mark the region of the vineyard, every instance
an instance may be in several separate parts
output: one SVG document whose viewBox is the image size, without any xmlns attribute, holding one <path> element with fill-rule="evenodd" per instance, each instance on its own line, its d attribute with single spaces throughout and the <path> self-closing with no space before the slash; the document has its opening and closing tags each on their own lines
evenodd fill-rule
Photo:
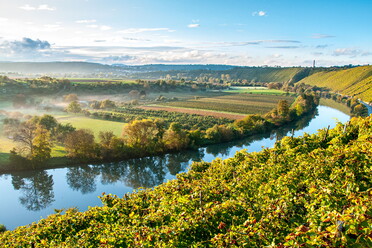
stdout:
<svg viewBox="0 0 372 248">
<path fill-rule="evenodd" d="M 169 124 L 173 122 L 177 122 L 181 124 L 182 128 L 187 129 L 198 129 L 205 130 L 212 126 L 217 125 L 232 123 L 234 121 L 226 118 L 216 118 L 212 116 L 204 116 L 196 114 L 183 113 L 175 112 L 170 112 L 162 110 L 155 110 L 136 108 L 130 108 L 119 108 L 112 111 L 103 111 L 105 110 L 91 112 L 91 117 L 96 118 L 102 118 L 108 120 L 112 120 L 124 122 L 130 122 L 137 119 L 147 119 L 145 118 L 155 119 L 159 118 L 169 125 Z"/>
<path fill-rule="evenodd" d="M 225 95 L 211 98 L 207 97 L 185 101 L 181 101 L 162 103 L 158 105 L 165 106 L 183 108 L 189 108 L 205 110 L 221 111 L 224 112 L 246 114 L 263 114 L 268 112 L 274 108 L 280 100 L 286 100 L 290 103 L 294 102 L 294 97 L 288 96 L 267 95 L 247 94 L 228 94 L 230 95 Z"/>
<path fill-rule="evenodd" d="M 319 87 L 327 87 L 335 91 L 345 95 L 354 96 L 368 102 L 372 101 L 372 66 L 362 66 L 354 68 L 341 70 L 319 72 L 305 78 L 297 83 L 303 83 L 311 85 L 315 85 Z"/>
<path fill-rule="evenodd" d="M 340 124 L 333 130 L 320 130 L 318 134 L 295 138 L 287 137 L 276 144 L 274 148 L 255 153 L 238 152 L 234 157 L 223 161 L 218 159 L 210 163 L 204 162 L 193 163 L 189 172 L 178 175 L 178 179 L 170 181 L 152 189 L 140 190 L 121 198 L 111 195 L 102 195 L 103 207 L 93 207 L 85 212 L 79 212 L 75 209 L 61 210 L 45 219 L 33 224 L 0 234 L 0 241 L 3 247 L 179 247 L 372 247 L 372 180 L 371 176 L 372 152 L 372 117 L 364 118 L 353 118 L 348 124 Z"/>
</svg>

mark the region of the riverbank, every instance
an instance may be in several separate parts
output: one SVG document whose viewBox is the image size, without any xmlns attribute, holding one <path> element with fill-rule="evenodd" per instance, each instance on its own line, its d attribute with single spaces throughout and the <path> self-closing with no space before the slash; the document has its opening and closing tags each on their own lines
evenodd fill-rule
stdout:
<svg viewBox="0 0 372 248">
<path fill-rule="evenodd" d="M 150 154 L 145 155 L 147 156 L 137 156 L 136 157 L 134 153 L 133 156 L 112 160 L 113 159 L 107 160 L 102 159 L 100 160 L 93 159 L 91 160 L 85 160 L 83 161 L 78 159 L 70 158 L 66 156 L 62 157 L 53 157 L 41 164 L 35 164 L 27 163 L 27 161 L 20 161 L 15 165 L 10 163 L 9 158 L 6 163 L 4 158 L 6 155 L 9 156 L 10 154 L 2 154 L 3 162 L 0 167 L 0 174 L 4 174 L 8 173 L 25 171 L 42 170 L 62 168 L 69 167 L 75 167 L 87 164 L 98 164 L 114 162 L 119 162 L 123 160 L 135 159 L 144 157 L 153 156 L 158 156 L 166 154 L 181 152 L 179 151 L 167 151 Z M 297 123 L 303 123 L 310 120 L 315 115 L 317 110 L 315 109 L 312 111 L 302 116 L 298 119 L 289 122 L 285 122 L 281 125 L 273 125 L 272 129 L 262 132 L 261 135 L 266 135 L 282 129 L 287 127 L 291 127 L 291 130 L 295 129 Z M 236 141 L 252 137 L 260 133 L 253 133 L 249 135 L 236 139 L 229 140 L 225 142 Z M 205 145 L 208 146 L 221 144 L 226 142 L 214 143 L 210 142 Z M 202 147 L 189 148 L 186 150 L 196 150 L 200 148 L 205 146 L 200 146 Z"/>
</svg>

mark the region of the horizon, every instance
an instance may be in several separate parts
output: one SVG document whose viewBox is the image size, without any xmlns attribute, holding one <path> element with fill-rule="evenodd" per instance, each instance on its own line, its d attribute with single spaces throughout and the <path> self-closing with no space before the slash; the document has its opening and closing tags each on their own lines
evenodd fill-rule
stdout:
<svg viewBox="0 0 372 248">
<path fill-rule="evenodd" d="M 287 0 L 283 1 L 263 0 L 241 1 L 235 0 L 227 2 L 222 0 L 190 1 L 181 0 L 176 2 L 168 0 L 154 1 L 148 0 L 128 1 L 106 0 L 67 0 L 63 1 L 23 0 L 4 0 L 0 10 L 0 61 L 9 62 L 85 62 L 105 64 L 121 64 L 132 66 L 156 64 L 171 65 L 213 65 L 288 67 L 311 67 L 314 59 L 317 67 L 326 67 L 350 65 L 370 65 L 372 60 L 371 42 L 372 34 L 368 32 L 369 14 L 372 9 L 372 2 L 367 0 L 324 2 L 317 0 L 310 3 Z"/>
</svg>

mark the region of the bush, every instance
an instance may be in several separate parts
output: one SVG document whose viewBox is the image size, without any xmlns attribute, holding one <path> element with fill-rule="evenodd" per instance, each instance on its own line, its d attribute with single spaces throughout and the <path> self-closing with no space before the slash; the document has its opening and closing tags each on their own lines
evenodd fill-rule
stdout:
<svg viewBox="0 0 372 248">
<path fill-rule="evenodd" d="M 0 224 L 0 233 L 3 232 L 5 232 L 7 230 L 5 226 L 6 225 Z"/>
</svg>

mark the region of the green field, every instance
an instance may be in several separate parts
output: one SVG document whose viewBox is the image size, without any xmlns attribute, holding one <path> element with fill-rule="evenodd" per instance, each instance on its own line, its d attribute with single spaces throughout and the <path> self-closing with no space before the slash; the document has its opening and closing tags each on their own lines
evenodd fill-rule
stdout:
<svg viewBox="0 0 372 248">
<path fill-rule="evenodd" d="M 285 95 L 286 93 L 285 91 L 273 89 L 269 89 L 265 87 L 231 87 L 230 89 L 225 91 L 225 92 L 232 93 L 244 93 L 255 94 L 280 95 Z M 289 93 L 292 94 L 294 93 Z"/>
<path fill-rule="evenodd" d="M 73 79 L 68 79 L 74 84 L 87 84 L 104 83 L 118 83 L 132 84 L 136 84 L 135 80 L 128 80 L 108 79 L 101 79 L 77 78 L 71 78 Z"/>
<path fill-rule="evenodd" d="M 73 126 L 78 129 L 88 129 L 92 130 L 96 137 L 97 138 L 100 131 L 113 131 L 115 135 L 120 136 L 121 136 L 121 134 L 124 123 L 120 122 L 110 121 L 106 120 L 94 119 L 78 115 L 68 115 L 70 116 L 58 117 L 57 116 L 57 120 L 61 123 L 69 123 Z"/>
<path fill-rule="evenodd" d="M 321 87 L 328 87 L 334 91 L 345 95 L 354 96 L 363 100 L 367 102 L 372 102 L 372 66 L 362 66 L 354 68 L 341 70 L 319 72 L 305 78 L 297 83 L 303 83 L 311 85 L 315 85 Z"/>
<path fill-rule="evenodd" d="M 198 99 L 192 99 L 185 101 L 179 101 L 163 103 L 158 105 L 166 106 L 184 108 L 189 108 L 207 110 L 219 111 L 232 113 L 247 114 L 263 114 L 268 112 L 274 108 L 277 104 L 279 100 L 286 100 L 290 103 L 294 102 L 294 97 L 290 96 L 265 95 L 249 94 L 230 94 L 211 98 L 207 97 Z"/>
</svg>

